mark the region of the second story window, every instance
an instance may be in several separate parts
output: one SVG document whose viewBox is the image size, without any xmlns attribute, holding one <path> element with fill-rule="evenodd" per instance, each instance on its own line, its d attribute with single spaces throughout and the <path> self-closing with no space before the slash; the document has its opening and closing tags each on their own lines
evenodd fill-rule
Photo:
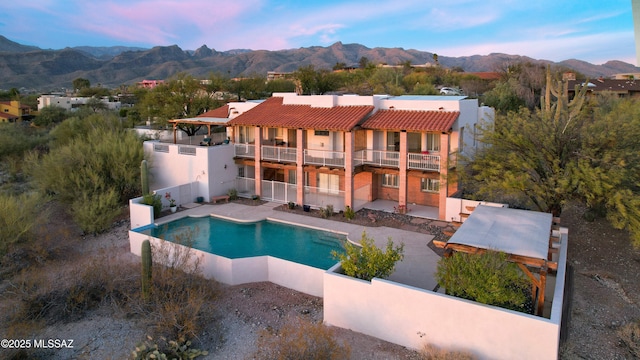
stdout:
<svg viewBox="0 0 640 360">
<path fill-rule="evenodd" d="M 427 139 L 427 146 L 426 150 L 428 151 L 439 152 L 440 148 L 440 134 L 436 133 L 428 133 L 427 135 L 426 133 Z"/>
</svg>

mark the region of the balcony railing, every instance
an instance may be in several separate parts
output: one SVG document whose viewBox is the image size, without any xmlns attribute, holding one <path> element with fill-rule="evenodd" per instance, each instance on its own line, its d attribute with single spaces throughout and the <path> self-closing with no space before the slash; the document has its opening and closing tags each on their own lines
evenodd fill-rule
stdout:
<svg viewBox="0 0 640 360">
<path fill-rule="evenodd" d="M 390 167 L 399 168 L 399 162 L 400 152 L 391 151 L 375 150 L 366 149 L 355 152 L 354 157 L 354 165 L 360 165 L 364 164 L 377 166 L 384 167 Z"/>
<path fill-rule="evenodd" d="M 251 144 L 234 144 L 234 154 L 236 157 L 253 158 L 255 157 L 255 145 Z"/>
<path fill-rule="evenodd" d="M 408 169 L 428 170 L 435 171 L 440 171 L 440 155 L 433 155 L 418 153 L 408 153 Z"/>
<path fill-rule="evenodd" d="M 304 150 L 304 164 L 308 164 L 325 166 L 344 167 L 345 163 L 345 156 L 344 152 L 333 151 L 315 150 Z"/>
<path fill-rule="evenodd" d="M 297 162 L 297 148 L 292 148 L 277 146 L 262 146 L 262 150 L 261 154 L 262 160 L 265 160 L 281 162 Z"/>
</svg>

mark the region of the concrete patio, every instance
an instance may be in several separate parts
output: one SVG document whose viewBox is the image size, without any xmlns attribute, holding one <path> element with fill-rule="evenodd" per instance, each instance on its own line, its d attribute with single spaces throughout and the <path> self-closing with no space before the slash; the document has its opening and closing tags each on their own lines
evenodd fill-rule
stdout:
<svg viewBox="0 0 640 360">
<path fill-rule="evenodd" d="M 358 243 L 364 230 L 378 247 L 384 248 L 389 238 L 397 245 L 403 242 L 404 246 L 404 259 L 396 265 L 396 270 L 388 279 L 395 282 L 427 290 L 433 290 L 437 284 L 434 276 L 440 257 L 426 245 L 433 239 L 432 235 L 386 227 L 369 227 L 342 222 L 274 210 L 275 207 L 282 206 L 277 203 L 267 203 L 257 206 L 250 206 L 233 203 L 215 205 L 189 205 L 187 209 L 163 217 L 157 220 L 156 224 L 164 223 L 187 216 L 201 217 L 210 215 L 235 221 L 250 222 L 265 220 L 277 221 L 337 233 L 345 234 L 349 240 Z"/>
<path fill-rule="evenodd" d="M 408 206 L 409 212 L 406 214 L 414 217 L 418 217 L 430 219 L 438 219 L 438 208 L 429 206 L 418 205 L 409 203 Z M 367 209 L 383 211 L 393 213 L 398 205 L 398 202 L 389 200 L 377 199 L 373 201 L 366 203 L 363 208 Z"/>
</svg>

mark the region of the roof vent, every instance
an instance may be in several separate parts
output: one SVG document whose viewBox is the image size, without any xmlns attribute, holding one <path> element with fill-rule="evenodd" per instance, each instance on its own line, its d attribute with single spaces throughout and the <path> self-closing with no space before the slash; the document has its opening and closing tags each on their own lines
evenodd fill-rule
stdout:
<svg viewBox="0 0 640 360">
<path fill-rule="evenodd" d="M 444 111 L 444 107 L 440 107 L 439 109 L 440 111 Z"/>
</svg>

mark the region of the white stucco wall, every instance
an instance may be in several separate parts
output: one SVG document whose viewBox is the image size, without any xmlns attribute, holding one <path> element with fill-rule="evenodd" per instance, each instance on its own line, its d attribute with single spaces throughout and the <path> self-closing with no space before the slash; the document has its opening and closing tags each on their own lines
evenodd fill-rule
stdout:
<svg viewBox="0 0 640 360">
<path fill-rule="evenodd" d="M 228 190 L 235 186 L 235 179 L 238 173 L 237 167 L 233 160 L 233 144 L 227 144 L 215 146 L 201 146 L 179 145 L 167 143 L 161 143 L 154 141 L 148 141 L 144 143 L 145 153 L 149 154 L 150 174 L 150 187 L 153 189 L 164 188 L 189 183 L 196 183 L 192 189 L 194 198 L 200 196 L 206 200 L 214 196 L 226 194 Z M 158 151 L 158 147 L 164 151 Z"/>
</svg>

